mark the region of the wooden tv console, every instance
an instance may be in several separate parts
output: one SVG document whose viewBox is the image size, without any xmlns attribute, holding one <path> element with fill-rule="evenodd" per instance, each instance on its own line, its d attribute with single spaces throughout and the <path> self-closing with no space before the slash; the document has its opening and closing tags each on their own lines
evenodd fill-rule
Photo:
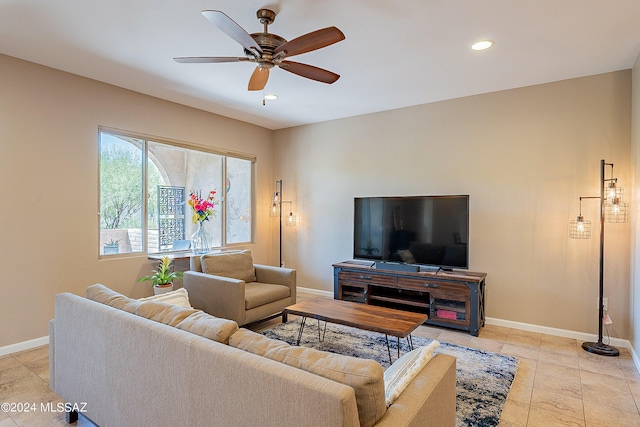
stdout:
<svg viewBox="0 0 640 427">
<path fill-rule="evenodd" d="M 347 261 L 334 264 L 334 299 L 345 300 L 389 307 L 428 314 L 429 319 L 424 323 L 467 331 L 477 337 L 480 329 L 484 326 L 484 309 L 485 273 L 453 271 L 423 272 L 414 272 L 378 269 Z"/>
</svg>

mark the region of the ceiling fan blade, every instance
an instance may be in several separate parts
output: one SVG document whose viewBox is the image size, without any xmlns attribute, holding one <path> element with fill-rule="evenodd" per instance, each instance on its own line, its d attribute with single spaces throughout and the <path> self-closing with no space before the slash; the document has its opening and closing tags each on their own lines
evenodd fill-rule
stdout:
<svg viewBox="0 0 640 427">
<path fill-rule="evenodd" d="M 286 56 L 288 57 L 305 53 L 331 45 L 345 39 L 344 35 L 337 27 L 328 27 L 303 35 L 281 45 L 274 50 L 274 54 L 284 51 Z"/>
<path fill-rule="evenodd" d="M 333 83 L 339 79 L 340 75 L 324 69 L 309 65 L 292 61 L 282 61 L 279 65 L 282 69 L 306 78 L 329 84 Z"/>
<path fill-rule="evenodd" d="M 183 63 L 215 63 L 238 62 L 249 61 L 249 59 L 245 57 L 177 57 L 173 58 L 176 62 Z"/>
<path fill-rule="evenodd" d="M 262 54 L 262 50 L 253 38 L 240 26 L 223 12 L 215 10 L 205 10 L 201 12 L 205 18 L 206 18 L 231 38 L 243 46 L 246 50 L 257 52 L 258 54 Z"/>
<path fill-rule="evenodd" d="M 261 67 L 256 67 L 250 79 L 248 86 L 248 91 L 256 91 L 264 89 L 268 80 L 269 76 L 269 69 L 265 68 L 265 69 L 259 68 Z"/>
</svg>

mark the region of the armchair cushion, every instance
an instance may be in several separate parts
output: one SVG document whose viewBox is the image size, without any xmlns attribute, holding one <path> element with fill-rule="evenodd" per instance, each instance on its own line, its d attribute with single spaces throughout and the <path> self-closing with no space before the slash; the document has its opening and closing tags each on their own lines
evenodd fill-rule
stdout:
<svg viewBox="0 0 640 427">
<path fill-rule="evenodd" d="M 282 285 L 253 282 L 245 284 L 245 309 L 248 310 L 276 301 L 290 297 L 290 288 Z"/>
<path fill-rule="evenodd" d="M 214 254 L 201 256 L 201 261 L 202 271 L 207 274 L 233 278 L 244 281 L 248 283 L 256 281 L 256 275 L 250 250 L 238 252 Z"/>
</svg>

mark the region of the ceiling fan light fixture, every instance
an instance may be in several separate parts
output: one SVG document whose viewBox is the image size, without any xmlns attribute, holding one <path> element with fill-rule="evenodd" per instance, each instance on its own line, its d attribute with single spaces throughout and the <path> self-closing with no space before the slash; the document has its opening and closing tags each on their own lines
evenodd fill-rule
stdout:
<svg viewBox="0 0 640 427">
<path fill-rule="evenodd" d="M 494 41 L 490 40 L 482 40 L 474 43 L 471 47 L 473 50 L 480 51 L 488 49 L 494 45 Z"/>
<path fill-rule="evenodd" d="M 264 99 L 269 100 L 269 101 L 276 100 L 278 99 L 278 95 L 271 93 L 264 95 Z"/>
</svg>

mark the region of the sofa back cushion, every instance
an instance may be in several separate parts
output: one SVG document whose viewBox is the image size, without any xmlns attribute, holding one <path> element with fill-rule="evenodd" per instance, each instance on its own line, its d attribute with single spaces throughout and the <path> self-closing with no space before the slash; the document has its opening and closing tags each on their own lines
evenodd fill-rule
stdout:
<svg viewBox="0 0 640 427">
<path fill-rule="evenodd" d="M 201 257 L 201 265 L 203 273 L 208 274 L 232 278 L 245 281 L 247 283 L 256 281 L 256 275 L 251 253 L 249 250 L 227 253 L 206 254 Z"/>
<path fill-rule="evenodd" d="M 140 316 L 158 322 L 174 327 L 184 320 L 184 319 L 199 311 L 195 309 L 191 309 L 161 302 L 151 301 L 145 301 L 140 304 L 135 313 Z"/>
<path fill-rule="evenodd" d="M 360 425 L 368 427 L 374 425 L 386 412 L 383 370 L 380 364 L 372 360 L 362 359 L 316 350 L 311 348 L 292 346 L 282 341 L 272 339 L 246 329 L 241 328 L 229 338 L 229 345 L 306 371 L 314 374 L 352 387 L 355 393 Z"/>
<path fill-rule="evenodd" d="M 238 325 L 235 321 L 215 317 L 202 311 L 199 311 L 190 315 L 176 325 L 176 328 L 181 329 L 212 340 L 222 343 L 227 344 L 230 336 L 238 330 Z"/>
<path fill-rule="evenodd" d="M 118 293 L 101 284 L 94 284 L 86 288 L 86 298 L 112 307 L 118 309 L 134 314 L 141 302 Z"/>
</svg>

